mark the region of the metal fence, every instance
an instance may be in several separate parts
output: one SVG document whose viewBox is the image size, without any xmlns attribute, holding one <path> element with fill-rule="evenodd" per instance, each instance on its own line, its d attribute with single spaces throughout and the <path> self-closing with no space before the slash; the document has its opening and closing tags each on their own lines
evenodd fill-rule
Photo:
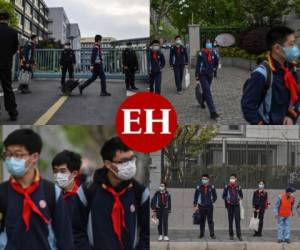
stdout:
<svg viewBox="0 0 300 250">
<path fill-rule="evenodd" d="M 206 173 L 211 176 L 211 182 L 218 188 L 222 188 L 229 178 L 230 174 L 236 173 L 240 182 L 244 188 L 256 188 L 259 180 L 265 180 L 267 184 L 268 188 L 277 189 L 281 189 L 290 184 L 300 189 L 300 142 L 293 142 L 283 141 L 275 142 L 269 141 L 265 142 L 257 141 L 227 141 L 226 143 L 222 142 L 217 142 L 207 143 L 201 153 L 196 156 L 191 156 L 188 152 L 192 152 L 193 145 L 185 149 L 185 156 L 183 161 L 179 163 L 177 167 L 171 166 L 162 150 L 162 180 L 169 182 L 168 187 L 181 188 L 193 188 L 199 181 L 202 174 Z"/>
<path fill-rule="evenodd" d="M 60 77 L 61 73 L 60 65 L 60 61 L 62 50 L 60 49 L 37 49 L 35 52 L 35 56 L 36 66 L 34 74 L 35 78 L 56 78 Z M 122 64 L 122 49 L 103 49 L 104 67 L 105 72 L 108 79 L 124 79 Z M 75 72 L 75 78 L 87 78 L 91 76 L 90 68 L 90 64 L 91 59 L 92 49 L 83 49 L 79 50 L 75 50 L 76 59 Z M 146 49 L 136 49 L 136 53 L 138 60 L 139 66 L 139 70 L 136 75 L 136 80 L 146 80 L 148 77 L 147 54 Z M 17 58 L 16 71 L 16 76 L 18 76 L 19 68 Z"/>
</svg>

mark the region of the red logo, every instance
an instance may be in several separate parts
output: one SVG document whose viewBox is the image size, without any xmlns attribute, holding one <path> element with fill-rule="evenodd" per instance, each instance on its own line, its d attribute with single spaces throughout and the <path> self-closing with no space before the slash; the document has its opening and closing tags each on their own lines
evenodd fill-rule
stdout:
<svg viewBox="0 0 300 250">
<path fill-rule="evenodd" d="M 167 99 L 159 95 L 147 92 L 143 92 L 134 95 L 126 99 L 120 106 L 116 116 L 116 126 L 117 132 L 122 141 L 135 151 L 146 153 L 154 152 L 160 150 L 168 144 L 173 139 L 177 126 L 177 117 L 175 109 Z"/>
</svg>

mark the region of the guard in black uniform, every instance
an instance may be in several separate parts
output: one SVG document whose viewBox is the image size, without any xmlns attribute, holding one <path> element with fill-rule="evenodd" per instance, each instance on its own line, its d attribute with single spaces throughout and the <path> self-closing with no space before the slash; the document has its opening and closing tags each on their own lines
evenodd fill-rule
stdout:
<svg viewBox="0 0 300 250">
<path fill-rule="evenodd" d="M 74 79 L 74 66 L 76 63 L 76 57 L 74 51 L 71 47 L 71 46 L 70 42 L 67 42 L 64 46 L 64 50 L 62 51 L 60 63 L 61 69 L 62 70 L 61 85 L 62 87 L 65 83 L 65 81 L 67 70 L 69 74 L 69 79 Z"/>
<path fill-rule="evenodd" d="M 4 100 L 5 108 L 9 115 L 12 121 L 16 121 L 18 114 L 17 109 L 17 105 L 15 100 L 15 96 L 12 87 L 12 67 L 13 55 L 17 52 L 18 48 L 18 32 L 8 26 L 9 21 L 10 17 L 9 13 L 3 10 L 0 14 L 0 79 L 2 86 L 4 96 Z"/>
<path fill-rule="evenodd" d="M 124 73 L 125 73 L 125 77 L 126 89 L 129 90 L 138 90 L 138 89 L 135 85 L 135 74 L 137 70 L 138 72 L 138 62 L 137 57 L 135 52 L 132 48 L 132 43 L 130 42 L 127 43 L 127 47 L 123 52 L 122 57 Z"/>
</svg>

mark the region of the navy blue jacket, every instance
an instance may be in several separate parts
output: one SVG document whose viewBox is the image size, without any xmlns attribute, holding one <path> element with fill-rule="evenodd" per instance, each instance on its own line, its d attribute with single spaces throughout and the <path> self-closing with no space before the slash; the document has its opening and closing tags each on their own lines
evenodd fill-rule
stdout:
<svg viewBox="0 0 300 250">
<path fill-rule="evenodd" d="M 17 52 L 19 43 L 18 40 L 18 32 L 14 29 L 8 26 L 8 24 L 2 23 L 0 23 L 0 69 L 8 69 L 12 67 L 13 57 L 13 55 Z"/>
<path fill-rule="evenodd" d="M 176 66 L 180 66 L 187 65 L 188 63 L 188 57 L 186 48 L 181 45 L 180 44 L 179 51 L 181 53 L 177 53 L 177 48 L 178 47 L 174 46 L 170 49 L 170 52 L 169 63 L 171 67 Z"/>
<path fill-rule="evenodd" d="M 161 51 L 157 51 L 157 59 L 155 60 L 153 56 L 154 55 L 154 51 L 150 49 L 149 54 L 149 70 L 150 74 L 156 74 L 161 72 L 161 69 L 165 67 L 165 58 L 162 52 Z"/>
<path fill-rule="evenodd" d="M 10 185 L 8 185 L 7 204 L 5 220 L 5 226 L 0 235 L 0 249 L 11 250 L 56 250 L 54 249 L 63 250 L 74 250 L 73 241 L 71 222 L 67 207 L 62 195 L 61 189 L 53 184 L 53 188 L 55 188 L 55 202 L 54 211 L 50 212 L 49 205 L 44 208 L 41 207 L 42 202 L 45 203 L 46 199 L 44 187 L 46 181 L 41 178 L 39 186 L 30 196 L 36 205 L 45 216 L 49 219 L 51 219 L 51 223 L 49 225 L 45 224 L 41 218 L 33 212 L 31 213 L 30 228 L 27 233 L 22 217 L 23 205 L 23 196 L 15 192 Z M 3 188 L 4 183 L 2 183 L 0 188 Z"/>
<path fill-rule="evenodd" d="M 28 64 L 34 64 L 35 62 L 34 58 L 35 50 L 35 45 L 32 41 L 28 41 L 28 43 L 27 41 L 24 47 L 24 55 L 25 63 Z"/>
<path fill-rule="evenodd" d="M 107 176 L 107 169 L 103 168 L 95 171 L 94 180 L 92 183 L 83 184 L 78 190 L 77 195 L 77 202 L 73 212 L 73 230 L 76 250 L 121 250 L 120 243 L 113 229 L 111 214 L 114 200 L 111 194 L 106 190 L 106 186 L 111 186 Z M 149 229 L 150 225 L 149 220 L 150 213 L 149 202 L 149 190 L 145 187 L 133 179 L 133 180 L 124 182 L 119 186 L 114 189 L 118 192 L 128 187 L 128 191 L 120 198 L 125 210 L 125 221 L 127 229 L 122 231 L 124 250 L 149 250 Z"/>
<path fill-rule="evenodd" d="M 253 208 L 257 209 L 258 210 L 263 210 L 267 208 L 268 204 L 268 193 L 264 191 L 262 192 L 259 190 L 255 190 L 253 194 L 252 204 Z"/>
<path fill-rule="evenodd" d="M 62 66 L 66 66 L 74 64 L 76 64 L 76 57 L 73 49 L 69 48 L 68 49 L 64 49 L 61 54 L 60 65 Z"/>
<path fill-rule="evenodd" d="M 195 74 L 196 78 L 200 77 L 201 76 L 212 76 L 214 72 L 214 67 L 215 69 L 217 64 L 218 66 L 219 62 L 218 55 L 212 49 L 212 61 L 209 63 L 207 54 L 203 51 L 199 52 L 197 59 L 196 69 Z"/>
<path fill-rule="evenodd" d="M 95 44 L 92 50 L 91 61 L 91 66 L 99 65 L 99 64 L 103 63 L 103 57 L 102 53 L 101 48 L 98 44 Z"/>
<path fill-rule="evenodd" d="M 194 206 L 200 205 L 201 206 L 209 206 L 216 202 L 217 198 L 217 195 L 215 187 L 212 185 L 207 185 L 207 193 L 205 196 L 205 186 L 202 184 L 198 184 L 195 190 L 194 197 Z"/>
<path fill-rule="evenodd" d="M 229 185 L 225 185 L 223 192 L 222 198 L 226 201 L 227 204 L 234 205 L 239 205 L 240 200 L 244 199 L 243 198 L 243 195 L 242 188 L 238 185 L 237 184 L 235 188 L 231 188 L 231 186 Z"/>
<path fill-rule="evenodd" d="M 161 198 L 161 192 L 159 191 L 157 191 L 152 198 L 151 203 L 151 208 L 152 210 L 167 209 L 170 213 L 171 211 L 171 196 L 169 192 L 167 191 L 165 191 L 166 198 L 166 202 L 164 205 Z"/>
<path fill-rule="evenodd" d="M 273 83 L 269 87 L 267 81 L 267 72 L 265 67 L 260 66 L 255 69 L 252 73 L 245 86 L 243 96 L 241 101 L 241 105 L 244 117 L 248 123 L 253 124 L 257 124 L 261 122 L 265 124 L 282 125 L 283 121 L 286 116 L 290 116 L 289 110 L 290 106 L 290 95 L 289 90 L 285 87 L 284 78 L 284 72 L 281 66 L 278 62 L 275 62 L 276 71 L 273 71 Z M 266 96 L 268 96 L 268 102 L 270 106 L 270 112 L 268 113 L 269 119 L 267 120 L 265 119 L 263 114 L 259 109 L 262 103 Z M 299 114 L 299 102 L 293 108 Z M 296 73 L 292 65 L 289 65 L 290 69 L 292 70 L 295 77 L 297 79 Z M 297 117 L 291 117 L 296 123 Z"/>
</svg>

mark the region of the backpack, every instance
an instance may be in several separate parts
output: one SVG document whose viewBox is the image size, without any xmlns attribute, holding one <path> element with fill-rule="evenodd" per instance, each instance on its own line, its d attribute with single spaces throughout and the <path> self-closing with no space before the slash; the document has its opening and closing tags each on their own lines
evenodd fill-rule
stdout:
<svg viewBox="0 0 300 250">
<path fill-rule="evenodd" d="M 8 199 L 8 195 L 9 181 L 6 181 L 1 184 L 0 185 L 0 233 L 4 231 L 5 225 L 5 219 L 7 208 Z M 43 179 L 41 179 L 44 186 L 44 188 L 45 198 L 49 208 L 50 216 L 52 218 L 53 218 L 55 209 L 56 200 L 55 189 L 55 185 L 51 182 L 47 180 Z"/>
</svg>

